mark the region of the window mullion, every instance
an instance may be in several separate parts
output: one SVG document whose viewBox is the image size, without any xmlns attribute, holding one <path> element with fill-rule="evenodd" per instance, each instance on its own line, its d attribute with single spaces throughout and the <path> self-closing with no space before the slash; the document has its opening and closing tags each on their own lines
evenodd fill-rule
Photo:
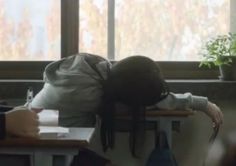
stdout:
<svg viewBox="0 0 236 166">
<path fill-rule="evenodd" d="M 236 33 L 236 21 L 235 23 L 236 18 L 236 14 L 235 10 L 236 2 L 235 0 L 230 0 L 230 31 L 234 33 Z"/>
<path fill-rule="evenodd" d="M 107 46 L 107 55 L 108 59 L 114 60 L 115 58 L 115 0 L 108 0 L 108 22 L 107 27 L 108 25 L 107 30 L 108 30 L 107 35 L 108 33 L 107 38 L 108 36 L 107 43 L 108 43 Z"/>
<path fill-rule="evenodd" d="M 78 53 L 78 33 L 79 11 L 79 4 L 78 6 L 79 0 L 61 0 L 61 57 L 65 57 L 73 54 Z"/>
</svg>

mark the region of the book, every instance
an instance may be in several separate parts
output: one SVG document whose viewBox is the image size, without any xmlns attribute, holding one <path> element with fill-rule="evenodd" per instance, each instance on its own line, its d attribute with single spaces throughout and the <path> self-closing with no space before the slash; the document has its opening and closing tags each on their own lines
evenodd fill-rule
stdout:
<svg viewBox="0 0 236 166">
<path fill-rule="evenodd" d="M 42 126 L 58 126 L 58 120 L 59 114 L 58 110 L 46 109 L 42 110 L 39 114 L 38 112 L 39 120 L 39 125 Z"/>
<path fill-rule="evenodd" d="M 39 132 L 41 140 L 42 139 L 48 139 L 63 138 L 67 137 L 69 133 L 69 128 L 62 127 L 58 126 L 41 126 L 39 127 L 40 131 Z"/>
<path fill-rule="evenodd" d="M 39 113 L 38 112 L 39 120 L 39 134 L 41 139 L 52 139 L 66 137 L 69 133 L 69 128 L 63 127 L 58 125 L 58 119 L 59 115 L 58 110 L 44 109 L 44 110 Z"/>
</svg>

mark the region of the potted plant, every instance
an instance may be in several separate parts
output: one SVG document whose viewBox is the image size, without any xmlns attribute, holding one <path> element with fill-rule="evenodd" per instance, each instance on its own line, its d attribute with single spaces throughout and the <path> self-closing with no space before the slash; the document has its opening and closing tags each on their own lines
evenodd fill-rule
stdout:
<svg viewBox="0 0 236 166">
<path fill-rule="evenodd" d="M 236 34 L 230 33 L 226 35 L 219 35 L 215 37 L 208 40 L 203 47 L 201 54 L 203 58 L 200 64 L 200 68 L 202 66 L 206 66 L 210 68 L 213 66 L 219 66 L 220 71 L 220 75 L 219 78 L 223 80 L 236 80 Z"/>
</svg>

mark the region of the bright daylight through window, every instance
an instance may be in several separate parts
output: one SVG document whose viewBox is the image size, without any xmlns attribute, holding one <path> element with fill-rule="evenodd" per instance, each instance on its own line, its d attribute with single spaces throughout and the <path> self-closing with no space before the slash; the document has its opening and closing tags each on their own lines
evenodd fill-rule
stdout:
<svg viewBox="0 0 236 166">
<path fill-rule="evenodd" d="M 60 58 L 60 16 L 61 8 L 59 0 L 42 0 L 38 1 L 32 0 L 0 0 L 0 60 L 3 61 L 9 60 L 10 61 L 35 61 L 54 60 Z"/>
<path fill-rule="evenodd" d="M 148 56 L 156 60 L 165 61 L 199 61 L 201 58 L 198 53 L 204 41 L 211 36 L 228 33 L 230 25 L 230 0 L 116 0 L 113 7 L 107 4 L 112 0 L 80 0 L 79 5 L 79 39 L 78 43 L 80 52 L 88 52 L 104 56 L 106 57 L 111 38 L 114 43 L 114 55 L 113 59 L 118 60 L 125 57 L 136 54 Z M 32 0 L 0 0 L 0 61 L 8 60 L 13 61 L 41 61 L 56 60 L 61 57 L 61 33 L 60 27 L 61 7 L 60 0 L 42 0 L 38 1 Z M 114 13 L 114 26 L 109 26 L 108 12 Z M 108 27 L 114 29 L 114 37 L 109 38 Z"/>
<path fill-rule="evenodd" d="M 115 36 L 114 38 L 115 42 L 114 59 L 117 60 L 128 56 L 137 54 L 151 57 L 156 60 L 167 61 L 197 61 L 201 59 L 198 53 L 204 41 L 211 36 L 219 34 L 225 34 L 229 32 L 230 0 L 154 0 L 134 0 L 130 1 L 126 0 L 115 0 L 114 10 L 115 14 Z M 99 53 L 106 56 L 106 42 L 107 36 L 106 13 L 108 0 L 80 0 L 80 13 L 81 17 L 80 38 L 80 51 L 86 52 Z"/>
</svg>

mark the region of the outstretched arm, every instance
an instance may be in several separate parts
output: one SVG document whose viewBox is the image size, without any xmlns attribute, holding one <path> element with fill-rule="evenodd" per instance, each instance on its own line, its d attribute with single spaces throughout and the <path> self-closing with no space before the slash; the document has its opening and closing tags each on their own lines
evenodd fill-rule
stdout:
<svg viewBox="0 0 236 166">
<path fill-rule="evenodd" d="M 223 115 L 219 107 L 215 104 L 209 101 L 207 97 L 197 96 L 190 94 L 192 93 L 178 94 L 170 93 L 166 98 L 156 104 L 155 107 L 160 108 L 158 109 L 175 110 L 192 110 L 201 111 L 211 118 L 214 124 L 214 125 L 218 125 L 222 124 L 223 120 Z"/>
</svg>

